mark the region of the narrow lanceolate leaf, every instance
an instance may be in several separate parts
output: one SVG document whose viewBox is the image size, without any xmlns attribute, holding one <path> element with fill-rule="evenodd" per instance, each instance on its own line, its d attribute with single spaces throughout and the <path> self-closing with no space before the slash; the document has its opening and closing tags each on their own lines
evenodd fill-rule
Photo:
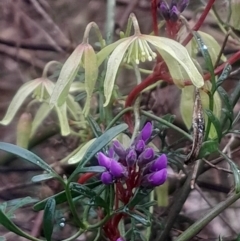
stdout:
<svg viewBox="0 0 240 241">
<path fill-rule="evenodd" d="M 59 107 L 57 106 L 56 105 L 56 110 L 58 117 L 60 125 L 61 133 L 62 136 L 66 136 L 70 134 L 70 129 L 67 116 L 67 110 L 66 103 L 63 103 L 63 105 Z"/>
<path fill-rule="evenodd" d="M 53 230 L 54 224 L 54 219 L 56 204 L 56 202 L 54 198 L 49 198 L 45 206 L 43 220 L 43 228 L 45 237 L 47 241 L 51 241 L 51 238 Z"/>
<path fill-rule="evenodd" d="M 54 177 L 55 176 L 50 173 L 47 173 L 38 175 L 32 177 L 32 182 L 40 182 L 54 178 Z"/>
<path fill-rule="evenodd" d="M 77 174 L 81 172 L 82 167 L 95 156 L 95 154 L 101 150 L 104 147 L 115 137 L 122 132 L 128 128 L 128 125 L 124 124 L 120 124 L 120 125 L 114 127 L 108 130 L 102 135 L 95 140 L 87 150 L 77 167 L 68 180 L 70 182 Z"/>
<path fill-rule="evenodd" d="M 203 143 L 201 148 L 199 152 L 198 158 L 203 158 L 217 151 L 219 146 L 219 145 L 218 141 L 214 140 L 211 140 L 207 141 Z"/>
<path fill-rule="evenodd" d="M 199 31 L 198 32 L 203 42 L 207 48 L 212 61 L 213 65 L 215 65 L 216 61 L 221 50 L 221 47 L 217 41 L 210 35 L 206 33 Z M 198 50 L 196 42 L 197 41 L 193 38 L 190 42 L 186 47 L 191 55 L 193 58 L 198 51 Z M 222 61 L 226 61 L 226 57 L 223 55 L 222 54 L 221 59 Z"/>
<path fill-rule="evenodd" d="M 39 157 L 33 153 L 27 150 L 12 144 L 8 143 L 0 142 L 0 150 L 2 150 L 20 157 L 27 161 L 32 163 L 38 166 L 43 169 L 49 173 L 55 173 L 55 171 L 45 162 Z"/>
<path fill-rule="evenodd" d="M 209 134 L 211 139 L 217 138 L 219 142 L 221 141 L 222 133 L 221 125 L 219 119 L 215 116 L 211 110 L 206 109 L 205 112 L 206 113 L 208 117 L 208 121 L 210 121 L 212 123 L 210 131 L 211 132 L 211 136 L 209 132 Z"/>
<path fill-rule="evenodd" d="M 34 90 L 36 88 L 41 84 L 41 79 L 35 79 L 24 84 L 18 91 L 14 97 L 8 108 L 7 112 L 2 121 L 0 121 L 0 124 L 4 125 L 8 125 L 12 120 L 18 110 L 23 103 L 24 101 Z"/>
<path fill-rule="evenodd" d="M 11 221 L 6 215 L 6 214 L 3 213 L 1 209 L 0 212 L 0 224 L 4 226 L 5 228 L 14 233 L 20 236 L 24 237 L 28 239 L 28 235 L 26 234 Z"/>
<path fill-rule="evenodd" d="M 86 49 L 84 53 L 84 59 L 85 77 L 85 90 L 87 94 L 87 96 L 83 112 L 85 116 L 87 116 L 90 109 L 90 105 L 91 99 L 95 86 L 98 75 L 97 57 L 95 53 L 93 48 L 89 45 Z"/>
<path fill-rule="evenodd" d="M 76 76 L 79 69 L 82 58 L 83 52 L 84 54 L 85 48 L 89 45 L 83 43 L 77 46 L 77 47 L 69 57 L 62 67 L 60 74 L 54 89 L 50 99 L 50 104 L 53 108 L 54 105 L 61 106 L 65 102 L 69 92 L 71 84 Z"/>
</svg>

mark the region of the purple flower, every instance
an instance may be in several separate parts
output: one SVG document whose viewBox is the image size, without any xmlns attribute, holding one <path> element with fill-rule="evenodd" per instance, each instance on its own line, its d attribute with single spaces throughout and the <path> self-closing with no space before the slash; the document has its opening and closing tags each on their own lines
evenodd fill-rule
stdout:
<svg viewBox="0 0 240 241">
<path fill-rule="evenodd" d="M 175 6 L 173 6 L 170 11 L 170 18 L 172 22 L 176 22 L 178 20 L 180 12 L 179 11 L 177 7 Z"/>
<path fill-rule="evenodd" d="M 144 175 L 141 181 L 141 186 L 149 188 L 162 185 L 166 180 L 167 178 L 167 169 L 165 168 L 161 170 L 150 174 Z"/>
<path fill-rule="evenodd" d="M 120 142 L 116 140 L 117 141 L 113 141 L 113 149 L 118 156 L 122 159 L 125 159 L 127 153 L 126 152 L 124 148 Z"/>
<path fill-rule="evenodd" d="M 138 154 L 142 153 L 144 151 L 145 147 L 145 142 L 142 140 L 138 140 L 135 145 L 135 149 Z"/>
<path fill-rule="evenodd" d="M 152 161 L 154 157 L 155 154 L 153 148 L 146 148 L 139 156 L 138 160 L 138 164 L 139 166 L 143 166 L 148 163 Z"/>
<path fill-rule="evenodd" d="M 116 178 L 120 178 L 124 176 L 126 176 L 127 172 L 125 167 L 120 163 L 114 160 L 111 161 L 110 170 L 111 174 Z"/>
<path fill-rule="evenodd" d="M 164 154 L 163 154 L 151 163 L 149 165 L 149 171 L 151 172 L 155 172 L 163 169 L 167 167 L 167 156 Z"/>
<path fill-rule="evenodd" d="M 126 161 L 128 165 L 129 166 L 131 167 L 136 163 L 137 159 L 137 155 L 134 149 L 130 149 L 126 157 Z"/>
<path fill-rule="evenodd" d="M 152 126 L 151 122 L 147 122 L 143 128 L 140 134 L 142 140 L 146 143 L 149 139 L 151 136 L 153 127 Z"/>
<path fill-rule="evenodd" d="M 163 169 L 167 168 L 167 156 L 164 154 L 160 156 L 159 157 L 148 164 L 146 166 L 142 173 L 144 175 L 158 171 L 162 170 Z"/>
<path fill-rule="evenodd" d="M 179 18 L 180 13 L 182 13 L 185 9 L 187 6 L 189 2 L 189 0 L 172 0 L 170 6 L 170 8 L 164 0 L 162 0 L 159 5 L 159 10 L 161 14 L 166 21 L 176 22 Z"/>
<path fill-rule="evenodd" d="M 120 237 L 115 241 L 126 241 L 121 237 Z"/>
<path fill-rule="evenodd" d="M 109 169 L 112 161 L 111 158 L 108 157 L 101 152 L 99 152 L 98 157 L 98 161 L 99 165 L 107 168 L 108 169 Z"/>
<path fill-rule="evenodd" d="M 112 175 L 110 174 L 112 173 L 107 172 L 103 172 L 101 175 L 101 179 L 102 183 L 106 184 L 107 185 L 111 184 L 112 182 L 113 184 L 113 180 L 114 180 Z"/>
</svg>

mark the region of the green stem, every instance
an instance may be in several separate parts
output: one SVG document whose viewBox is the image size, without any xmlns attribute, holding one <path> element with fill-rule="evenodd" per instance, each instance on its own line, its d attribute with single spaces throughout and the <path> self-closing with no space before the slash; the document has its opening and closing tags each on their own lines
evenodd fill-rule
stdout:
<svg viewBox="0 0 240 241">
<path fill-rule="evenodd" d="M 150 113 L 149 113 L 146 111 L 141 110 L 140 112 L 144 115 L 148 117 L 165 125 L 177 131 L 182 134 L 187 138 L 190 140 L 192 140 L 192 136 L 180 128 L 171 123 L 170 123 L 165 120 Z"/>
<path fill-rule="evenodd" d="M 70 208 L 72 214 L 75 221 L 79 226 L 80 228 L 84 230 L 86 229 L 85 225 L 79 218 L 77 214 L 77 212 L 75 206 L 73 202 L 73 200 L 69 186 L 70 184 L 70 182 L 68 182 L 68 183 L 64 185 L 67 199 L 68 204 Z"/>
<path fill-rule="evenodd" d="M 117 114 L 117 117 L 116 115 L 108 125 L 106 129 L 107 130 L 111 128 L 116 122 L 118 119 L 122 117 L 125 113 L 130 111 L 133 110 L 133 107 L 128 107 L 122 110 L 122 111 Z"/>
<path fill-rule="evenodd" d="M 196 222 L 192 225 L 175 240 L 178 241 L 185 241 L 190 240 L 200 231 L 212 220 L 216 217 L 223 211 L 231 205 L 240 198 L 240 193 L 237 193 L 229 197 L 224 201 L 215 206 L 211 211 L 206 213 L 203 218 L 202 218 Z"/>
<path fill-rule="evenodd" d="M 83 232 L 83 230 L 79 229 L 79 231 L 75 233 L 75 234 L 68 238 L 61 241 L 69 241 L 76 240 Z"/>
</svg>

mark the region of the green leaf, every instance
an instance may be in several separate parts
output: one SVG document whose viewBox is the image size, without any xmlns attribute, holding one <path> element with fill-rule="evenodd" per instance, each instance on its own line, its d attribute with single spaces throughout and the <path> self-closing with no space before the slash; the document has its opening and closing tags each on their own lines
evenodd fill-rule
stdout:
<svg viewBox="0 0 240 241">
<path fill-rule="evenodd" d="M 235 106 L 238 101 L 240 97 L 240 81 L 239 81 L 232 94 L 231 95 L 230 99 L 233 107 Z"/>
<path fill-rule="evenodd" d="M 53 169 L 45 162 L 39 157 L 33 153 L 25 149 L 9 143 L 0 142 L 0 150 L 2 150 L 20 157 L 27 161 L 32 163 L 38 166 L 43 169 L 49 173 L 51 173 L 56 176 L 57 175 Z"/>
<path fill-rule="evenodd" d="M 220 143 L 222 136 L 222 131 L 220 122 L 218 118 L 216 117 L 215 116 L 211 110 L 206 109 L 205 112 L 206 113 L 208 117 L 208 121 L 210 121 L 214 127 L 214 128 L 213 130 L 211 126 L 209 137 L 210 136 L 213 140 L 216 136 L 217 138 Z M 216 135 L 215 134 L 216 132 Z"/>
<path fill-rule="evenodd" d="M 79 101 L 80 101 L 86 98 L 87 96 L 86 92 L 82 92 L 78 94 L 74 99 L 76 102 Z"/>
<path fill-rule="evenodd" d="M 105 169 L 107 168 L 100 166 L 92 166 L 88 167 L 83 167 L 80 171 L 79 173 L 90 173 L 88 172 L 95 173 L 101 173 L 107 170 Z"/>
<path fill-rule="evenodd" d="M 128 208 L 130 209 L 134 207 L 139 203 L 145 199 L 143 198 L 145 198 L 149 195 L 152 190 L 153 189 L 140 188 L 142 187 L 138 188 L 135 192 L 134 195 L 127 205 Z"/>
<path fill-rule="evenodd" d="M 85 76 L 85 90 L 87 94 L 87 96 L 85 104 L 83 111 L 84 115 L 87 116 L 89 112 L 90 108 L 90 104 L 92 96 L 95 86 L 98 75 L 98 68 L 97 61 L 97 57 L 93 48 L 89 45 L 88 48 L 87 47 L 84 54 L 84 58 Z"/>
<path fill-rule="evenodd" d="M 229 164 L 233 173 L 235 185 L 235 192 L 238 193 L 240 192 L 240 171 L 236 164 L 225 154 L 219 150 L 220 156 L 221 154 L 224 158 Z"/>
<path fill-rule="evenodd" d="M 128 128 L 128 125 L 124 124 L 121 124 L 119 125 L 107 130 L 104 134 L 97 138 L 88 149 L 78 165 L 75 170 L 69 178 L 68 180 L 69 182 L 80 172 L 81 172 L 82 167 L 95 156 L 95 154 L 101 150 L 104 147 L 115 137 L 122 132 Z"/>
<path fill-rule="evenodd" d="M 102 135 L 102 131 L 100 127 L 93 117 L 89 115 L 87 118 L 87 120 L 95 136 L 98 137 Z"/>
<path fill-rule="evenodd" d="M 90 204 L 93 206 L 99 206 L 104 208 L 107 209 L 109 205 L 95 192 L 85 185 L 83 185 L 76 183 L 71 183 L 70 188 L 70 190 L 77 192 L 82 195 L 90 199 Z"/>
<path fill-rule="evenodd" d="M 66 192 L 64 191 L 61 192 L 50 197 L 55 199 L 57 205 L 63 203 L 67 201 Z M 35 204 L 33 208 L 36 212 L 37 211 L 43 210 L 49 198 L 47 198 Z M 87 186 L 91 189 L 103 184 L 102 183 L 101 181 L 95 181 L 97 182 L 86 184 L 86 186 Z M 72 198 L 78 197 L 81 195 L 77 192 L 71 191 L 71 194 Z"/>
<path fill-rule="evenodd" d="M 232 125 L 234 116 L 233 107 L 228 95 L 226 91 L 220 86 L 219 86 L 217 90 L 219 94 L 225 105 L 226 109 L 226 111 L 223 110 L 226 116 L 229 120 L 230 121 L 229 126 L 228 130 L 229 129 L 230 129 Z M 222 123 L 222 128 L 225 124 L 227 123 Z"/>
<path fill-rule="evenodd" d="M 56 106 L 56 110 L 58 117 L 60 125 L 61 133 L 62 136 L 66 136 L 70 134 L 70 129 L 68 121 L 67 112 L 67 107 L 65 102 L 64 104 L 60 106 L 61 107 Z"/>
<path fill-rule="evenodd" d="M 215 140 L 208 140 L 210 141 L 206 141 L 203 143 L 199 152 L 198 158 L 200 159 L 205 157 L 217 151 L 219 146 L 219 143 Z"/>
<path fill-rule="evenodd" d="M 54 198 L 49 198 L 45 206 L 43 218 L 43 229 L 45 237 L 48 240 L 46 241 L 51 241 L 52 231 L 53 233 L 54 222 L 54 218 L 56 206 L 56 202 Z"/>
<path fill-rule="evenodd" d="M 151 222 L 144 217 L 131 211 L 127 210 L 123 211 L 138 222 L 144 225 L 145 226 L 150 226 Z"/>
<path fill-rule="evenodd" d="M 48 174 L 42 174 L 34 176 L 33 176 L 31 180 L 36 183 L 36 182 L 40 182 L 54 178 L 54 176 L 50 173 L 46 173 Z"/>
<path fill-rule="evenodd" d="M 210 73 L 211 77 L 211 82 L 214 90 L 216 87 L 215 78 L 213 62 L 211 58 L 211 56 L 208 50 L 208 48 L 204 42 L 203 42 L 202 38 L 198 32 L 193 32 L 193 35 L 195 39 L 202 54 L 205 61 L 205 64 Z"/>
<path fill-rule="evenodd" d="M 12 120 L 16 113 L 19 109 L 21 105 L 22 105 L 24 101 L 34 90 L 36 88 L 41 84 L 41 79 L 36 79 L 31 81 L 30 81 L 21 86 L 12 100 L 9 106 L 6 114 L 0 124 L 4 125 L 8 125 Z"/>
<path fill-rule="evenodd" d="M 87 44 L 81 43 L 83 44 L 78 45 L 71 55 L 69 57 L 64 64 L 62 68 L 58 79 L 52 94 L 49 102 L 52 107 L 55 105 L 56 106 L 60 106 L 64 104 L 66 100 L 72 83 L 77 74 L 78 70 L 79 70 L 82 59 L 82 57 L 86 47 L 89 45 Z"/>
<path fill-rule="evenodd" d="M 13 232 L 18 235 L 26 238 L 29 239 L 29 236 L 27 235 L 19 228 L 1 211 L 3 210 L 0 210 L 0 224 L 1 224 L 7 229 L 12 232 Z"/>
<path fill-rule="evenodd" d="M 90 140 L 84 144 L 82 146 L 78 151 L 78 152 L 71 157 L 69 158 L 68 163 L 69 164 L 75 164 L 81 161 L 85 154 L 88 149 L 96 139 L 97 138 L 94 138 Z"/>
<path fill-rule="evenodd" d="M 227 62 L 220 76 L 217 81 L 217 89 L 223 82 L 223 81 L 227 79 L 227 78 L 230 74 L 232 70 L 232 66 L 228 63 Z"/>
</svg>

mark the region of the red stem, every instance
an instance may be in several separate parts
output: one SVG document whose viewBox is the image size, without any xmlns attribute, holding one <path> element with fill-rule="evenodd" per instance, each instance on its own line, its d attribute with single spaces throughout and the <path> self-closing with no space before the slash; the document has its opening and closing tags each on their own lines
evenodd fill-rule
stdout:
<svg viewBox="0 0 240 241">
<path fill-rule="evenodd" d="M 157 0 L 152 0 L 151 3 L 151 9 L 153 21 L 153 27 L 154 35 L 157 36 L 158 36 L 158 30 L 157 15 Z"/>
<path fill-rule="evenodd" d="M 206 7 L 203 12 L 201 16 L 195 25 L 192 30 L 194 31 L 198 31 L 199 29 L 202 25 L 204 21 L 212 7 L 215 1 L 216 0 L 209 0 Z M 190 32 L 187 37 L 186 37 L 182 43 L 182 45 L 186 46 L 188 43 L 192 38 L 193 37 L 191 32 Z"/>
</svg>

